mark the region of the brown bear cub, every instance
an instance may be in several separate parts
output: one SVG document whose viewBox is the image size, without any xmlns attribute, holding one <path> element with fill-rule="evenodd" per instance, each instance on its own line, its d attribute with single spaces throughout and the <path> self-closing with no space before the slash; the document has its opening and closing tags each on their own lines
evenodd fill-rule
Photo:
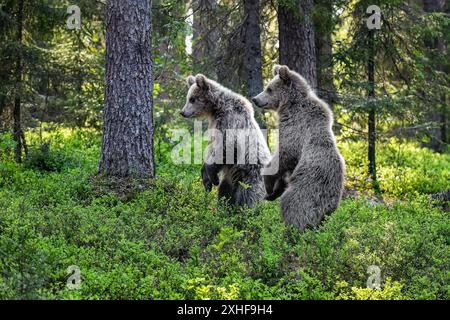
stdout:
<svg viewBox="0 0 450 320">
<path fill-rule="evenodd" d="M 279 143 L 278 150 L 270 162 L 278 161 L 279 169 L 276 174 L 264 176 L 267 200 L 273 200 L 281 196 L 281 211 L 286 223 L 294 225 L 302 232 L 308 227 L 314 227 L 318 226 L 326 214 L 333 212 L 339 205 L 344 187 L 345 163 L 337 147 L 335 137 L 332 131 L 333 115 L 327 104 L 316 96 L 302 76 L 286 67 L 277 65 L 274 69 L 274 77 L 266 87 L 264 91 L 252 99 L 256 105 L 262 108 L 276 111 L 279 117 Z"/>
<path fill-rule="evenodd" d="M 199 73 L 195 78 L 191 76 L 187 78 L 189 89 L 186 103 L 181 112 L 182 116 L 188 118 L 208 118 L 208 125 L 209 143 L 206 151 L 205 162 L 201 171 L 202 180 L 206 190 L 210 191 L 213 185 L 218 186 L 218 198 L 225 198 L 231 205 L 252 207 L 258 202 L 264 199 L 265 192 L 264 183 L 261 172 L 270 159 L 270 153 L 263 135 L 255 119 L 252 104 L 242 96 L 233 92 L 214 81 L 207 78 Z"/>
</svg>

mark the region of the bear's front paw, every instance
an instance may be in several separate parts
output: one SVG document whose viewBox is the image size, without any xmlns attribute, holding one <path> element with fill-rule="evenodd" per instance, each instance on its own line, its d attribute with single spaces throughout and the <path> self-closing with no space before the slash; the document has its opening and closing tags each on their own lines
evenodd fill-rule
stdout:
<svg viewBox="0 0 450 320">
<path fill-rule="evenodd" d="M 211 181 L 208 174 L 207 173 L 204 166 L 202 168 L 201 172 L 202 182 L 204 186 L 206 191 L 209 192 L 211 191 L 213 183 Z"/>
<path fill-rule="evenodd" d="M 274 176 L 263 176 L 264 182 L 265 187 L 267 194 L 272 194 L 273 192 L 273 188 L 276 180 Z"/>
<path fill-rule="evenodd" d="M 283 178 L 278 178 L 275 183 L 273 188 L 272 192 L 267 194 L 265 198 L 266 200 L 271 201 L 275 200 L 276 199 L 281 196 L 286 188 L 286 184 Z"/>
<path fill-rule="evenodd" d="M 211 182 L 214 186 L 218 186 L 220 181 L 219 182 L 219 178 L 217 174 L 216 174 L 211 177 L 210 175 Z"/>
<path fill-rule="evenodd" d="M 212 184 L 209 180 L 207 181 L 203 181 L 203 184 L 205 188 L 206 192 L 210 192 L 212 189 Z"/>
<path fill-rule="evenodd" d="M 273 193 L 271 194 L 266 194 L 264 198 L 265 200 L 269 201 L 273 201 L 277 199 L 277 195 Z"/>
<path fill-rule="evenodd" d="M 220 170 L 220 166 L 219 168 L 216 164 L 209 165 L 205 163 L 202 169 L 202 177 L 206 176 L 205 177 L 215 186 L 218 186 L 219 184 L 220 183 L 218 174 Z"/>
</svg>

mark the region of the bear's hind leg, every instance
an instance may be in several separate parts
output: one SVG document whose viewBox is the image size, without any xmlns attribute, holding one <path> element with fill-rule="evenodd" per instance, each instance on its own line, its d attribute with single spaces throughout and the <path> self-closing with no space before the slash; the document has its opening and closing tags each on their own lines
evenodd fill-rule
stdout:
<svg viewBox="0 0 450 320">
<path fill-rule="evenodd" d="M 321 210 L 314 203 L 314 197 L 308 192 L 303 192 L 306 190 L 290 187 L 281 195 L 281 212 L 286 224 L 291 224 L 298 228 L 301 233 L 306 229 L 316 227 L 325 215 L 320 212 Z"/>
<path fill-rule="evenodd" d="M 244 182 L 235 182 L 234 185 L 232 198 L 232 202 L 234 205 L 241 206 L 254 207 L 259 201 L 263 200 L 265 193 L 265 189 L 264 184 L 261 177 L 260 179 L 251 179 Z"/>
<path fill-rule="evenodd" d="M 233 195 L 233 187 L 231 183 L 228 180 L 224 179 L 220 182 L 218 189 L 218 199 L 221 200 L 229 201 L 232 199 Z"/>
</svg>

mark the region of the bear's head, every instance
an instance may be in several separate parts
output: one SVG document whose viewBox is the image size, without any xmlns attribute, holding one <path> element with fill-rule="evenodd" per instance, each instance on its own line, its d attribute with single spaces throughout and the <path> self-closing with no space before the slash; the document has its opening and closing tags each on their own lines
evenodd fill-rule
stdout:
<svg viewBox="0 0 450 320">
<path fill-rule="evenodd" d="M 281 106 L 288 102 L 293 88 L 298 89 L 302 94 L 307 92 L 307 85 L 305 80 L 301 76 L 284 65 L 275 65 L 273 72 L 274 77 L 272 79 L 267 85 L 263 92 L 252 98 L 252 101 L 259 107 L 265 109 L 278 111 Z"/>
<path fill-rule="evenodd" d="M 203 74 L 199 74 L 194 77 L 190 75 L 187 79 L 187 83 L 189 88 L 185 104 L 180 113 L 183 117 L 187 118 L 191 118 L 206 117 L 212 113 L 213 104 L 209 98 L 208 92 L 209 92 L 211 84 L 207 78 Z"/>
</svg>

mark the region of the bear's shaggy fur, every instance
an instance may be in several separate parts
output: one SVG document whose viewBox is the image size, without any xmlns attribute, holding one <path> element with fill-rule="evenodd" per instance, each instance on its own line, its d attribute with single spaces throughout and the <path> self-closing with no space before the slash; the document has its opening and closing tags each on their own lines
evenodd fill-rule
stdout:
<svg viewBox="0 0 450 320">
<path fill-rule="evenodd" d="M 207 118 L 209 123 L 209 143 L 206 153 L 205 162 L 202 168 L 202 179 L 206 190 L 210 191 L 213 185 L 218 185 L 218 194 L 219 198 L 223 197 L 234 205 L 251 207 L 264 198 L 265 190 L 261 170 L 270 161 L 270 153 L 263 135 L 254 117 L 254 113 L 251 103 L 242 96 L 233 92 L 199 73 L 195 78 L 191 76 L 187 79 L 189 88 L 186 103 L 181 112 L 182 116 L 188 118 Z"/>
<path fill-rule="evenodd" d="M 267 195 L 266 199 L 273 200 L 281 196 L 281 210 L 286 223 L 295 225 L 300 231 L 304 231 L 306 227 L 314 227 L 318 225 L 327 213 L 331 213 L 338 207 L 344 187 L 345 163 L 336 145 L 335 137 L 332 131 L 333 115 L 327 104 L 318 98 L 309 86 L 304 78 L 287 67 L 277 65 L 274 69 L 274 76 L 263 92 L 253 98 L 254 103 L 261 108 L 275 110 L 279 117 L 279 144 L 278 149 L 271 161 L 279 161 L 279 169 L 277 174 L 264 177 Z"/>
</svg>

